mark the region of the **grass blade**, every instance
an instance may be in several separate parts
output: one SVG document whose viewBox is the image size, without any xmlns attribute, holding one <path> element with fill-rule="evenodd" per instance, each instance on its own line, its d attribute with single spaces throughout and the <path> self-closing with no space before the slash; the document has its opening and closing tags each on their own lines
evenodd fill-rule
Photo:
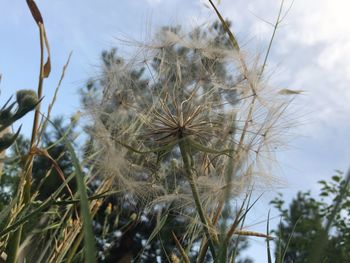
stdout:
<svg viewBox="0 0 350 263">
<path fill-rule="evenodd" d="M 190 263 L 190 259 L 189 258 L 182 246 L 180 242 L 176 236 L 174 232 L 172 232 L 172 235 L 175 242 L 176 246 L 177 247 L 179 251 L 182 256 L 185 263 Z"/>
<path fill-rule="evenodd" d="M 76 178 L 80 200 L 81 213 L 83 224 L 84 240 L 85 248 L 84 246 L 85 258 L 85 262 L 90 263 L 96 263 L 96 253 L 95 240 L 92 227 L 92 221 L 89 209 L 89 206 L 86 186 L 84 180 L 84 175 L 77 156 L 71 144 L 66 137 L 64 138 L 65 144 L 69 153 L 70 153 L 75 170 Z"/>
<path fill-rule="evenodd" d="M 270 241 L 269 243 L 270 239 L 268 238 L 266 239 L 267 245 L 267 251 L 268 263 L 272 263 L 271 253 L 270 248 Z M 270 214 L 270 210 L 268 213 L 267 225 L 267 229 L 266 233 L 268 237 L 269 235 L 269 226 Z"/>
<path fill-rule="evenodd" d="M 282 257 L 280 262 L 282 262 L 280 263 L 284 262 L 284 259 L 286 255 L 290 242 L 294 234 L 296 227 L 301 219 L 300 217 L 296 222 L 294 226 L 293 227 L 292 232 L 289 236 L 287 243 L 284 249 Z"/>
<path fill-rule="evenodd" d="M 140 262 L 136 260 L 139 259 L 144 251 L 144 250 L 160 232 L 162 230 L 166 223 L 168 218 L 169 212 L 170 211 L 166 211 L 159 221 L 158 221 L 156 226 L 153 230 L 148 239 L 146 242 L 146 244 L 144 247 L 138 254 L 135 258 L 135 262 Z"/>
</svg>

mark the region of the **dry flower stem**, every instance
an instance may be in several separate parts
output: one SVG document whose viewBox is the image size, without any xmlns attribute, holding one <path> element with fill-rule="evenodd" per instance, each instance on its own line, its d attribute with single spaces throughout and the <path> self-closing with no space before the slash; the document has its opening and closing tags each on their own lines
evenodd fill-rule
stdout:
<svg viewBox="0 0 350 263">
<path fill-rule="evenodd" d="M 185 169 L 189 183 L 191 188 L 197 211 L 204 227 L 204 229 L 206 236 L 209 241 L 209 245 L 210 247 L 211 253 L 215 261 L 216 255 L 214 243 L 209 231 L 209 225 L 208 223 L 201 204 L 198 191 L 194 180 L 194 175 L 192 171 L 192 167 L 191 160 L 189 153 L 188 143 L 186 139 L 179 141 L 179 145 Z"/>
<path fill-rule="evenodd" d="M 205 259 L 206 253 L 208 249 L 208 240 L 205 238 L 203 238 L 200 250 L 198 255 L 199 255 L 197 259 L 197 263 L 203 263 Z M 214 225 L 214 226 L 218 223 L 224 204 L 222 201 L 218 206 L 213 217 L 212 221 L 212 225 Z"/>
</svg>

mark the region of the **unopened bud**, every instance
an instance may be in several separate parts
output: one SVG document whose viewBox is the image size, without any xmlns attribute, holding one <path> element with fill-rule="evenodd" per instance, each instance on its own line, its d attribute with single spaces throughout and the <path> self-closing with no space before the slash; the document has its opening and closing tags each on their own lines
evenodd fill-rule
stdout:
<svg viewBox="0 0 350 263">
<path fill-rule="evenodd" d="M 34 91 L 30 90 L 21 90 L 17 92 L 16 97 L 18 105 L 18 109 L 15 115 L 16 115 L 17 118 L 19 118 L 23 116 L 30 111 L 34 109 L 39 102 L 37 95 Z"/>
<path fill-rule="evenodd" d="M 10 147 L 13 143 L 16 138 L 13 138 L 16 136 L 10 133 L 7 133 L 3 135 L 0 139 L 0 152 L 1 152 L 6 149 Z"/>
<path fill-rule="evenodd" d="M 1 152 L 10 147 L 14 142 L 17 138 L 20 132 L 21 128 L 21 126 L 15 134 L 9 133 L 5 133 L 0 139 L 0 152 Z"/>
<path fill-rule="evenodd" d="M 9 105 L 8 104 L 11 98 L 10 98 L 2 108 L 0 111 L 0 123 L 1 125 L 10 126 L 13 121 L 13 116 L 12 109 L 15 105 L 15 102 Z"/>
<path fill-rule="evenodd" d="M 6 109 L 2 111 L 0 111 L 0 123 L 6 123 L 11 119 L 13 115 L 11 111 Z"/>
<path fill-rule="evenodd" d="M 23 102 L 26 97 L 38 98 L 37 97 L 37 95 L 35 91 L 31 90 L 19 90 L 18 92 L 17 90 L 16 96 L 16 100 L 19 105 L 19 106 L 23 105 Z"/>
<path fill-rule="evenodd" d="M 16 96 L 17 102 L 19 106 L 20 109 L 24 110 L 24 109 L 28 111 L 34 109 L 38 102 L 38 98 L 36 92 L 32 90 L 21 90 L 17 92 Z"/>
</svg>

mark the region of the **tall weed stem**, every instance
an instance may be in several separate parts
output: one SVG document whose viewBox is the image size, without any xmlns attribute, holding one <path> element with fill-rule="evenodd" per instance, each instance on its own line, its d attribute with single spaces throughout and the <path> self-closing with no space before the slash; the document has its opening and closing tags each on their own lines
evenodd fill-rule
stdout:
<svg viewBox="0 0 350 263">
<path fill-rule="evenodd" d="M 186 139 L 183 139 L 179 141 L 179 145 L 183 162 L 184 164 L 186 175 L 191 188 L 192 193 L 195 203 L 198 214 L 203 225 L 206 236 L 209 242 L 210 250 L 214 261 L 216 261 L 216 255 L 215 248 L 213 240 L 209 231 L 209 225 L 207 220 L 203 209 L 202 206 L 197 188 L 195 182 L 192 166 L 193 166 L 192 161 L 192 159 L 190 155 L 190 150 L 189 145 Z"/>
</svg>

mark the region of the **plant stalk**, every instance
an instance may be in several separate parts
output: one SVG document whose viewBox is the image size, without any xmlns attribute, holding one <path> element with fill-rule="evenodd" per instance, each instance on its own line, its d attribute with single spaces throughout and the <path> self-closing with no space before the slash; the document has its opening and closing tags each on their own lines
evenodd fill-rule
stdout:
<svg viewBox="0 0 350 263">
<path fill-rule="evenodd" d="M 216 255 L 214 243 L 209 231 L 209 225 L 205 216 L 205 215 L 200 199 L 199 195 L 198 190 L 195 183 L 193 171 L 192 166 L 192 161 L 191 161 L 189 145 L 186 139 L 182 138 L 181 138 L 178 144 L 179 144 L 180 149 L 185 169 L 188 181 L 190 185 L 192 193 L 195 203 L 197 211 L 201 221 L 204 226 L 204 228 L 205 234 L 209 242 L 210 250 L 215 263 L 216 261 Z"/>
<path fill-rule="evenodd" d="M 36 108 L 34 117 L 32 135 L 31 137 L 30 150 L 28 157 L 25 163 L 24 172 L 22 176 L 25 176 L 23 191 L 23 200 L 19 199 L 19 203 L 28 204 L 30 200 L 31 195 L 30 194 L 31 190 L 32 170 L 33 161 L 34 157 L 31 151 L 35 143 L 36 138 L 38 129 L 40 112 L 40 102 Z M 13 234 L 10 239 L 9 245 L 7 249 L 8 249 L 8 255 L 9 257 L 7 262 L 12 263 L 17 263 L 17 255 L 22 233 L 22 226 L 20 226 Z M 40 69 L 38 87 L 37 95 L 38 93 L 38 98 L 42 97 L 43 82 L 44 76 L 43 74 L 44 70 L 44 28 L 42 24 L 39 26 L 40 40 Z"/>
</svg>

